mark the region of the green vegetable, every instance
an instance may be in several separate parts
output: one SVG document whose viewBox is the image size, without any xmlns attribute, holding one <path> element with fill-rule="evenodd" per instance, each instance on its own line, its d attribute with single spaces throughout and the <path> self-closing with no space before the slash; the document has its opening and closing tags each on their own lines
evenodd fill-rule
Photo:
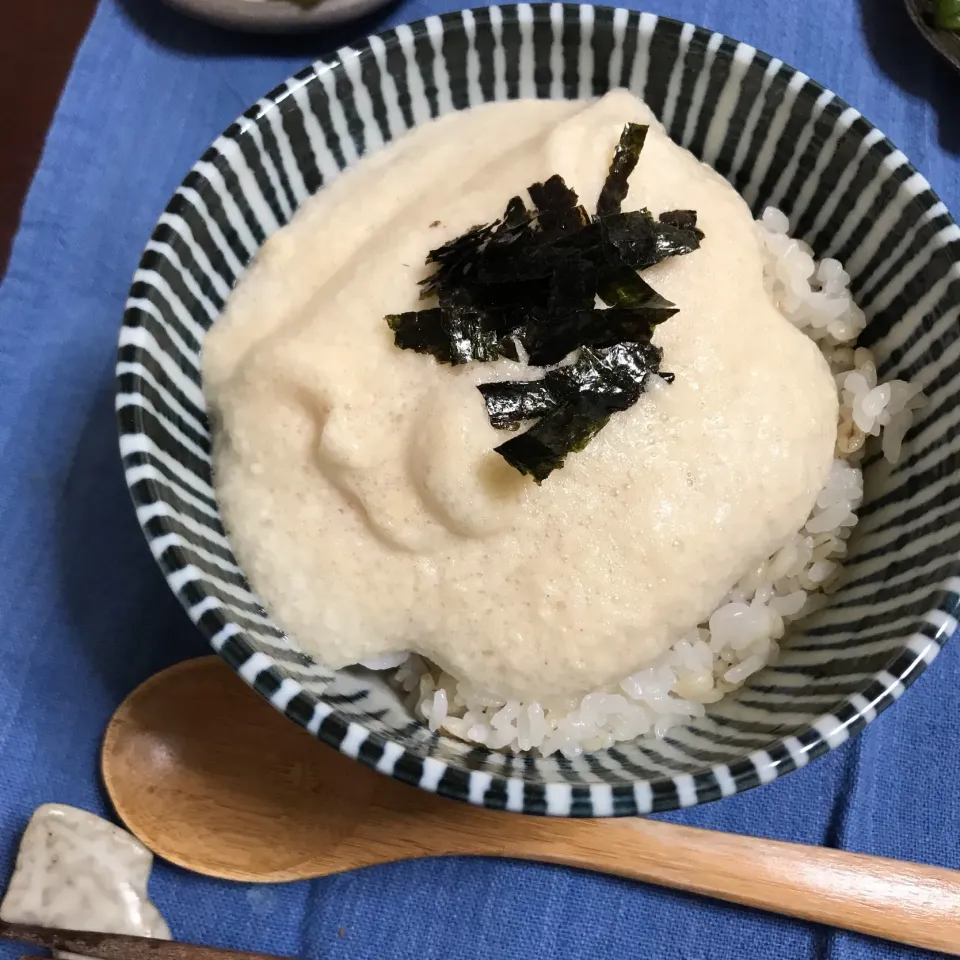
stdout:
<svg viewBox="0 0 960 960">
<path fill-rule="evenodd" d="M 935 22 L 938 28 L 949 31 L 960 31 L 960 0 L 937 0 L 934 14 Z"/>
</svg>

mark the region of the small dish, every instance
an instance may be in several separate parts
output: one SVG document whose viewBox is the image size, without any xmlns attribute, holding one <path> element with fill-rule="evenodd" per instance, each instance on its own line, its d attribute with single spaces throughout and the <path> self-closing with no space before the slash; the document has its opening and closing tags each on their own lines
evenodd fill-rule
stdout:
<svg viewBox="0 0 960 960">
<path fill-rule="evenodd" d="M 165 0 L 169 5 L 180 11 L 196 18 L 206 20 L 227 28 L 251 32 L 289 33 L 310 31 L 359 18 L 387 4 L 391 0 L 322 0 L 311 7 L 288 0 Z"/>
<path fill-rule="evenodd" d="M 925 39 L 955 68 L 960 70 L 960 33 L 940 29 L 936 27 L 934 19 L 935 0 L 904 0 L 907 11 L 912 20 Z"/>
<path fill-rule="evenodd" d="M 736 794 L 798 769 L 849 739 L 901 696 L 955 631 L 960 607 L 960 519 L 952 477 L 960 464 L 960 301 L 951 217 L 922 175 L 860 113 L 800 72 L 742 42 L 664 17 L 586 5 L 519 5 L 446 14 L 384 32 L 303 69 L 248 110 L 203 155 L 162 216 L 136 274 L 120 336 L 117 408 L 125 472 L 138 516 L 159 565 L 193 621 L 228 664 L 280 711 L 326 743 L 390 776 L 442 795 L 497 809 L 564 816 L 633 815 L 687 806 Z M 243 578 L 224 534 L 211 481 L 209 427 L 204 409 L 199 358 L 203 337 L 262 241 L 353 155 L 437 114 L 499 98 L 592 98 L 621 85 L 645 99 L 675 139 L 727 177 L 757 213 L 774 203 L 817 254 L 846 261 L 853 290 L 869 321 L 860 343 L 872 349 L 884 376 L 914 380 L 930 401 L 907 436 L 901 461 L 892 471 L 875 454 L 865 461 L 866 496 L 846 564 L 847 578 L 826 607 L 799 624 L 776 665 L 751 676 L 738 694 L 660 740 L 637 740 L 569 760 L 496 751 L 433 733 L 416 719 L 382 677 L 360 669 L 333 672 L 303 653 L 272 621 Z M 243 220 L 250 226 L 242 238 L 232 225 Z"/>
</svg>

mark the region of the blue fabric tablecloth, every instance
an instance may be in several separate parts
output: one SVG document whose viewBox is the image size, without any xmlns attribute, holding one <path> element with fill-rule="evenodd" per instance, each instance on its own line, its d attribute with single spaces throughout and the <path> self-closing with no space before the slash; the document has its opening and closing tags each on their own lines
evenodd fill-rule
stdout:
<svg viewBox="0 0 960 960">
<path fill-rule="evenodd" d="M 69 80 L 27 203 L 7 276 L 0 289 L 0 883 L 6 882 L 22 827 L 37 804 L 53 800 L 104 811 L 97 770 L 99 738 L 113 709 L 138 682 L 172 662 L 206 651 L 150 558 L 129 503 L 118 458 L 112 407 L 115 343 L 127 287 L 152 225 L 185 172 L 211 140 L 256 98 L 320 53 L 380 27 L 455 8 L 458 0 L 407 0 L 355 28 L 296 40 L 233 35 L 186 20 L 152 0 L 102 0 Z M 921 952 L 661 890 L 563 869 L 489 861 L 402 864 L 310 883 L 261 888 L 213 881 L 158 864 L 152 894 L 179 938 L 320 960 L 467 960 L 494 957 L 689 960 L 911 957 Z M 747 795 L 671 816 L 686 823 L 960 867 L 960 642 L 954 642 L 903 701 L 853 742 L 801 772 Z M 765 49 L 820 80 L 864 112 L 906 152 L 956 214 L 960 209 L 960 80 L 914 32 L 899 0 L 654 0 L 654 12 L 698 22 Z M 18 957 L 18 947 L 2 945 L 0 960 Z"/>
</svg>

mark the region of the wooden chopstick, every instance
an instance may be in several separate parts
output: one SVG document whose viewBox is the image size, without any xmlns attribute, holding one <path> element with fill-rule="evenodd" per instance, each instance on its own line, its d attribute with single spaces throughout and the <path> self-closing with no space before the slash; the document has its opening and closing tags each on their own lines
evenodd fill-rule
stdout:
<svg viewBox="0 0 960 960">
<path fill-rule="evenodd" d="M 0 921 L 0 939 L 12 940 L 50 949 L 80 954 L 100 960 L 293 960 L 272 955 L 234 950 L 128 935 L 55 929 Z"/>
</svg>

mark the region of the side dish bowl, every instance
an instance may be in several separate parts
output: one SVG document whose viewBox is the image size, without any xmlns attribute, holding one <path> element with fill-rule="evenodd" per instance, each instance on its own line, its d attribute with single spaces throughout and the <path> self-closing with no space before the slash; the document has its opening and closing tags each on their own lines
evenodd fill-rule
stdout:
<svg viewBox="0 0 960 960">
<path fill-rule="evenodd" d="M 951 248 L 959 230 L 927 182 L 884 136 L 851 107 L 800 72 L 743 43 L 685 23 L 620 9 L 554 4 L 493 7 L 435 17 L 385 32 L 304 69 L 251 107 L 198 160 L 162 215 L 134 278 L 120 337 L 117 406 L 126 479 L 154 557 L 190 616 L 221 657 L 279 710 L 329 745 L 397 779 L 470 803 L 527 813 L 578 816 L 632 815 L 687 806 L 742 792 L 805 765 L 851 737 L 903 694 L 954 631 L 960 606 L 960 518 L 953 475 L 960 461 L 960 273 Z M 258 247 L 311 195 L 358 157 L 431 117 L 487 101 L 521 97 L 591 98 L 620 85 L 646 100 L 674 138 L 731 181 L 757 215 L 770 204 L 789 214 L 792 235 L 808 241 L 817 256 L 843 260 L 869 324 L 859 342 L 874 351 L 882 377 L 915 381 L 930 398 L 907 435 L 899 464 L 892 469 L 874 452 L 864 460 L 866 494 L 841 585 L 827 606 L 795 626 L 776 665 L 753 676 L 741 690 L 661 740 L 639 740 L 572 759 L 500 753 L 433 733 L 413 717 L 379 675 L 361 670 L 332 672 L 297 649 L 252 595 L 223 530 L 211 481 L 210 435 L 202 391 L 200 353 L 205 334 Z"/>
<path fill-rule="evenodd" d="M 291 33 L 313 31 L 359 18 L 385 5 L 390 0 L 324 0 L 310 5 L 294 0 L 165 0 L 169 5 L 190 16 L 209 21 L 220 26 L 241 31 L 264 33 Z"/>
<path fill-rule="evenodd" d="M 905 6 L 910 17 L 916 27 L 931 46 L 955 68 L 960 70 L 960 33 L 938 27 L 935 16 L 936 0 L 905 0 Z"/>
</svg>

